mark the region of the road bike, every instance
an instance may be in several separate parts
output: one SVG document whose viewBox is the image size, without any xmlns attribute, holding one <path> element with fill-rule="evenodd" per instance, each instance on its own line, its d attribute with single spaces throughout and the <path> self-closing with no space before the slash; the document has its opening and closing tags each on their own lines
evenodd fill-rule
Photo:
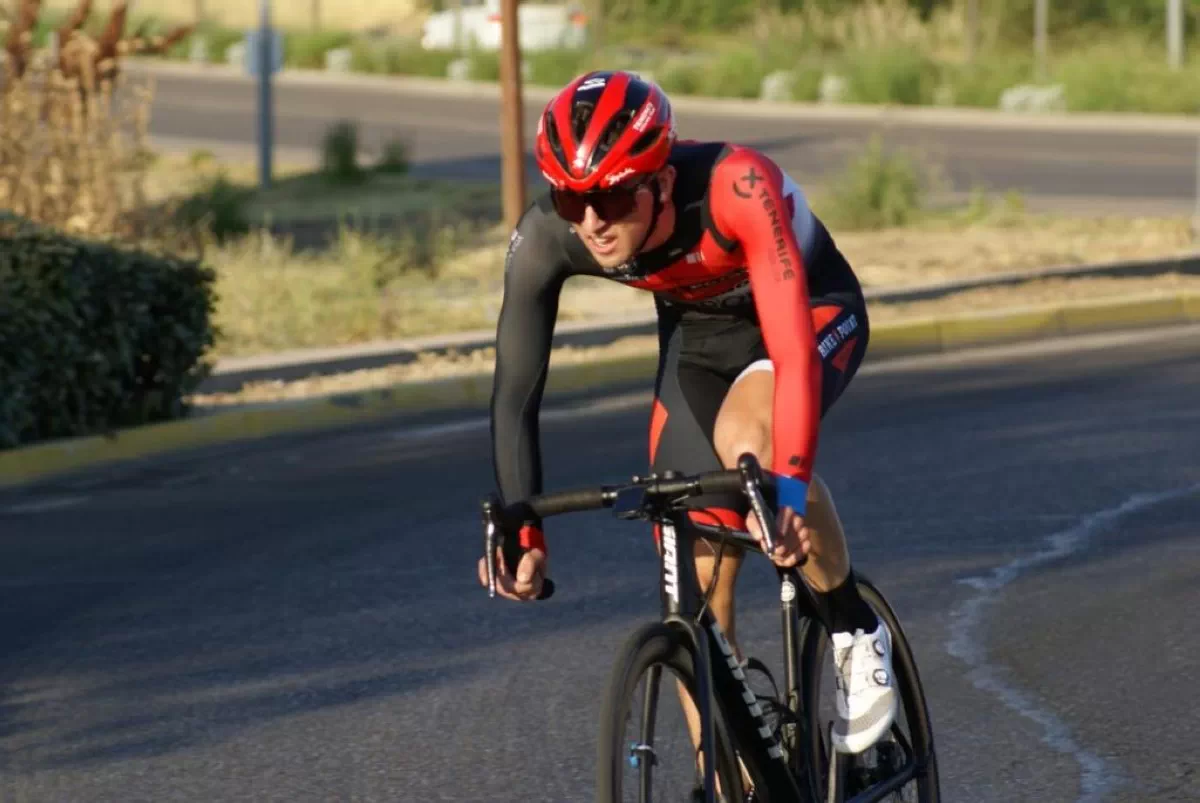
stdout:
<svg viewBox="0 0 1200 803">
<path fill-rule="evenodd" d="M 518 555 L 515 539 L 504 536 L 529 518 L 609 508 L 618 519 L 652 522 L 660 526 L 659 575 L 662 619 L 641 625 L 624 643 L 613 666 L 603 703 L 598 742 L 595 800 L 599 803 L 633 800 L 643 803 L 680 799 L 655 793 L 653 783 L 665 760 L 655 741 L 663 673 L 670 672 L 685 689 L 698 715 L 698 738 L 690 737 L 686 759 L 691 789 L 683 799 L 713 803 L 846 803 L 867 803 L 887 799 L 937 803 L 940 793 L 932 728 L 913 653 L 893 609 L 871 581 L 856 571 L 859 591 L 891 631 L 896 688 L 900 696 L 900 714 L 888 734 L 862 754 L 848 755 L 832 749 L 831 735 L 838 722 L 836 715 L 824 721 L 819 711 L 822 694 L 821 670 L 830 651 L 828 614 L 796 568 L 777 568 L 782 625 L 784 695 L 758 695 L 749 685 L 746 664 L 739 661 L 708 607 L 710 591 L 700 590 L 692 552 L 697 537 L 716 545 L 732 544 L 766 556 L 750 533 L 721 524 L 699 524 L 688 515 L 688 498 L 715 493 L 744 493 L 772 550 L 774 477 L 746 453 L 734 469 L 687 475 L 668 472 L 623 483 L 543 494 L 503 507 L 494 493 L 482 502 L 489 594 L 495 595 L 497 547 L 512 567 Z M 554 582 L 546 578 L 540 599 L 554 594 Z M 623 729 L 634 726 L 632 738 Z"/>
</svg>

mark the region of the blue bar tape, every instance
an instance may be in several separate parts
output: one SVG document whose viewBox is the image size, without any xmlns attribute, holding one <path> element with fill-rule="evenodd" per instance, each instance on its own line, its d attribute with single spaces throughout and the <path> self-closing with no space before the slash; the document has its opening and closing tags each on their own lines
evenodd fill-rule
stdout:
<svg viewBox="0 0 1200 803">
<path fill-rule="evenodd" d="M 808 483 L 796 478 L 777 475 L 775 479 L 777 491 L 777 507 L 780 511 L 784 507 L 791 507 L 799 516 L 805 516 L 806 508 Z"/>
</svg>

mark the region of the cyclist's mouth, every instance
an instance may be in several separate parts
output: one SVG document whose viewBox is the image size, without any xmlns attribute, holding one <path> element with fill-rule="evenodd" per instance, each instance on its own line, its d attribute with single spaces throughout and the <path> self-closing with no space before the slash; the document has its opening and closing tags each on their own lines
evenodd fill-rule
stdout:
<svg viewBox="0 0 1200 803">
<path fill-rule="evenodd" d="M 616 249 L 617 243 L 617 239 L 615 235 L 611 235 L 604 237 L 589 236 L 591 242 L 593 251 L 598 254 L 605 256 L 609 255 Z"/>
</svg>

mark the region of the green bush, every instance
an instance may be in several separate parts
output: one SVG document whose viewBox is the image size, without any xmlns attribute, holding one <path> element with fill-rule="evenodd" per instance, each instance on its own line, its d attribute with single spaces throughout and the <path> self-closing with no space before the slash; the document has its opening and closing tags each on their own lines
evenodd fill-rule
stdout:
<svg viewBox="0 0 1200 803">
<path fill-rule="evenodd" d="M 249 220 L 247 212 L 251 191 L 230 182 L 222 172 L 202 183 L 196 191 L 180 204 L 176 211 L 176 218 L 189 230 L 206 232 L 220 242 L 247 233 L 249 229 Z M 199 155 L 194 155 L 195 159 L 204 159 Z"/>
<path fill-rule="evenodd" d="M 830 182 L 831 188 L 822 200 L 813 204 L 832 226 L 845 229 L 877 229 L 908 224 L 917 218 L 925 209 L 924 189 L 917 163 L 906 154 L 885 152 L 879 137 L 875 135 L 860 156 L 849 164 L 844 174 Z"/>
<path fill-rule="evenodd" d="M 410 142 L 405 139 L 394 139 L 388 141 L 384 146 L 377 169 L 381 172 L 395 174 L 407 174 L 410 168 L 411 162 L 410 154 L 411 148 Z"/>
<path fill-rule="evenodd" d="M 449 64 L 460 56 L 452 51 L 436 51 L 424 50 L 417 41 L 410 39 L 394 39 L 375 41 L 356 39 L 351 45 L 351 69 L 355 71 L 391 75 L 409 75 L 445 78 L 447 74 Z"/>
<path fill-rule="evenodd" d="M 289 31 L 284 34 L 285 63 L 289 66 L 303 68 L 325 68 L 325 54 L 330 50 L 349 46 L 355 38 L 349 32 L 327 31 Z"/>
<path fill-rule="evenodd" d="M 1117 41 L 1098 44 L 1089 48 L 1064 54 L 1052 64 L 1052 81 L 1063 83 L 1069 109 L 1079 111 L 1136 111 L 1195 114 L 1200 112 L 1200 74 L 1194 68 L 1177 71 L 1170 70 L 1162 53 L 1135 41 Z"/>
<path fill-rule="evenodd" d="M 496 51 L 473 50 L 468 52 L 467 56 L 470 65 L 469 76 L 471 80 L 484 81 L 498 81 L 500 73 L 500 54 Z"/>
<path fill-rule="evenodd" d="M 999 56 L 983 57 L 974 64 L 944 65 L 941 71 L 942 82 L 950 88 L 952 95 L 952 105 L 969 107 L 996 108 L 1005 90 L 1016 85 L 1031 82 L 1034 70 L 1032 59 L 1011 54 Z"/>
<path fill-rule="evenodd" d="M 357 125 L 351 121 L 341 120 L 329 126 L 322 140 L 322 172 L 327 178 L 336 183 L 353 183 L 361 179 L 364 173 L 358 162 L 358 152 L 359 142 Z"/>
<path fill-rule="evenodd" d="M 525 58 L 529 65 L 529 79 L 532 84 L 557 86 L 564 85 L 578 75 L 587 70 L 588 54 L 580 49 L 551 49 L 543 51 L 534 51 L 526 54 Z"/>
<path fill-rule="evenodd" d="M 207 369 L 200 359 L 216 338 L 210 322 L 214 307 L 214 273 L 201 263 L 69 237 L 17 218 L 0 216 L 0 449 L 55 438 L 100 434 L 118 428 L 177 418 L 187 412 L 183 400 L 203 378 Z"/>
<path fill-rule="evenodd" d="M 931 102 L 936 84 L 936 65 L 932 60 L 914 48 L 899 46 L 872 52 L 847 53 L 841 70 L 847 79 L 848 101 L 860 103 L 889 103 L 915 105 Z"/>
<path fill-rule="evenodd" d="M 715 57 L 713 61 L 704 68 L 700 81 L 700 92 L 704 95 L 716 97 L 730 97 L 755 98 L 759 96 L 763 79 L 769 70 L 768 66 L 756 51 L 740 49 L 723 53 Z"/>
</svg>

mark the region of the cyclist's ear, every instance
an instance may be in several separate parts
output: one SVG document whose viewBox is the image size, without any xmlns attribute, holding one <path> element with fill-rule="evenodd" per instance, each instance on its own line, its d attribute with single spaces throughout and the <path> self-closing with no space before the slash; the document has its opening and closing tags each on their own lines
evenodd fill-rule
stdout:
<svg viewBox="0 0 1200 803">
<path fill-rule="evenodd" d="M 658 186 L 660 195 L 659 202 L 666 203 L 671 199 L 673 191 L 673 186 L 676 175 L 676 168 L 672 165 L 667 165 L 658 175 Z"/>
</svg>

